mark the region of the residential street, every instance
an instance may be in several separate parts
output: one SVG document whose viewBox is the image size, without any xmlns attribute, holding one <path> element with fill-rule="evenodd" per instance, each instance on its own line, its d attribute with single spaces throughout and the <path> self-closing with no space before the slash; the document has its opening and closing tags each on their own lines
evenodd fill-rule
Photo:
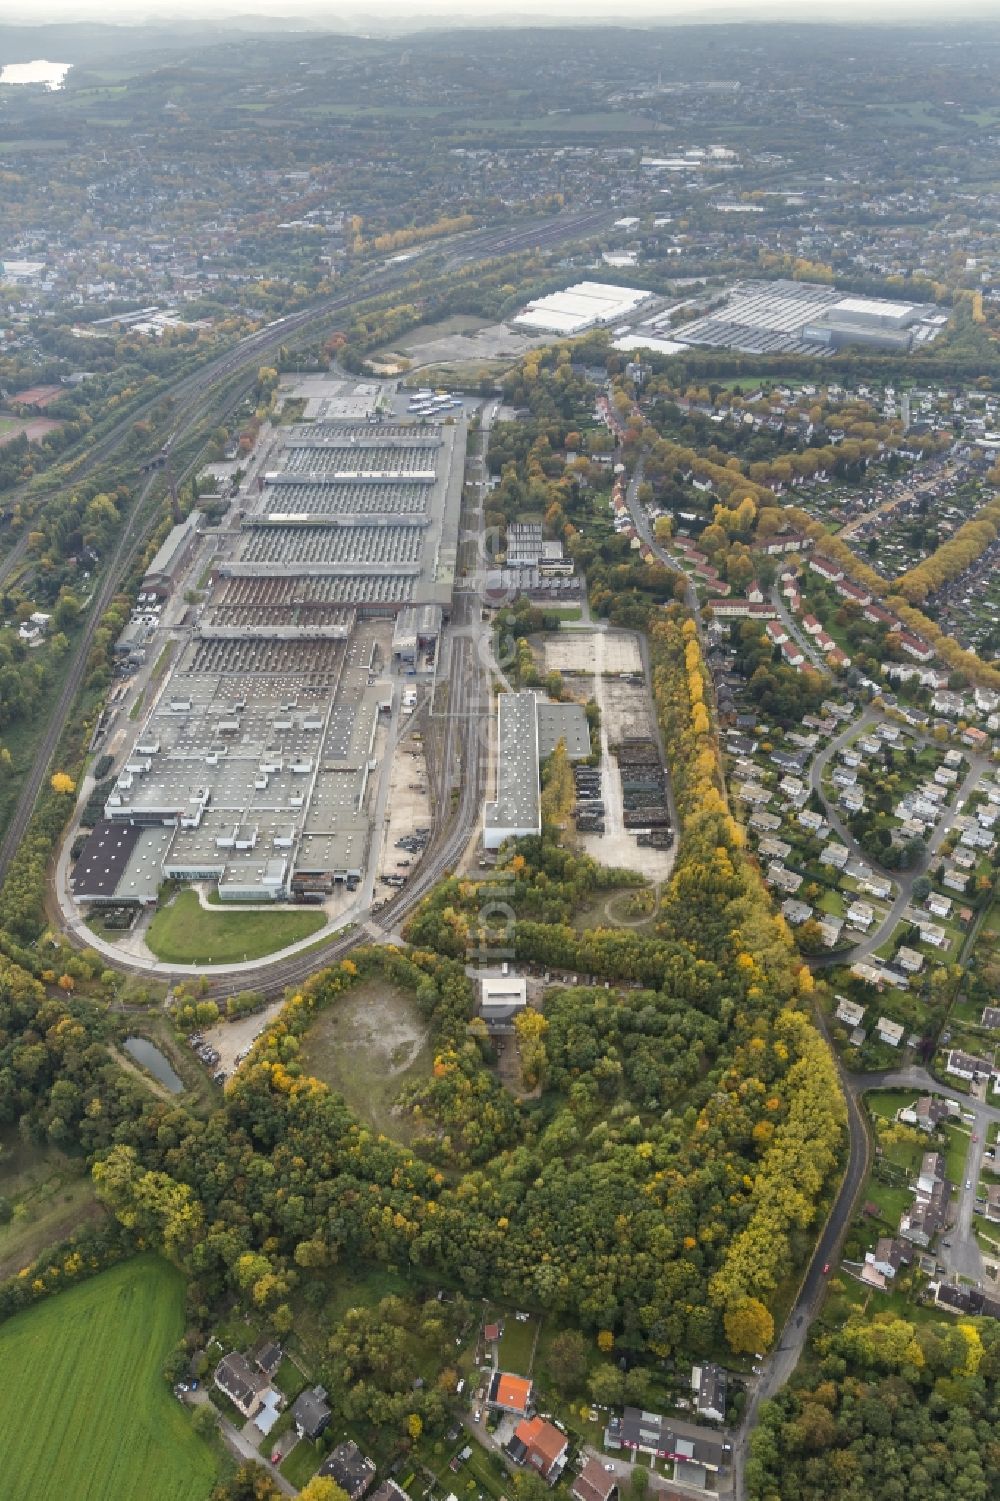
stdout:
<svg viewBox="0 0 1000 1501">
<path fill-rule="evenodd" d="M 876 871 L 889 877 L 897 886 L 898 892 L 883 922 L 855 944 L 847 957 L 842 953 L 821 957 L 813 963 L 819 968 L 868 958 L 890 937 L 910 906 L 914 882 L 933 862 L 950 831 L 948 812 L 955 812 L 965 803 L 990 763 L 984 757 L 969 755 L 970 769 L 927 843 L 927 852 L 920 864 L 907 871 L 888 871 L 862 851 L 822 788 L 823 772 L 841 748 L 875 725 L 885 722 L 886 715 L 869 705 L 859 719 L 853 721 L 814 758 L 809 773 L 811 789 L 822 798 L 828 822 L 851 853 L 862 859 Z"/>
<path fill-rule="evenodd" d="M 831 677 L 831 671 L 824 656 L 818 651 L 812 640 L 802 627 L 801 622 L 795 620 L 788 608 L 776 584 L 770 591 L 770 602 L 777 612 L 779 620 L 790 638 L 804 653 L 810 665 L 825 678 Z"/>
<path fill-rule="evenodd" d="M 950 1247 L 938 1242 L 937 1257 L 951 1274 L 982 1282 L 986 1276 L 987 1268 L 972 1229 L 975 1194 L 985 1152 L 987 1129 L 990 1124 L 1000 1121 L 1000 1108 L 957 1092 L 953 1096 L 960 1101 L 963 1112 L 973 1115 L 964 1178 L 957 1185 L 953 1205 L 957 1205 L 957 1216 L 951 1231 L 941 1238 L 951 1241 Z M 901 1087 L 912 1087 L 916 1090 L 948 1095 L 948 1084 L 936 1081 L 923 1067 L 911 1066 L 900 1070 L 880 1075 L 848 1076 L 852 1090 Z"/>
</svg>

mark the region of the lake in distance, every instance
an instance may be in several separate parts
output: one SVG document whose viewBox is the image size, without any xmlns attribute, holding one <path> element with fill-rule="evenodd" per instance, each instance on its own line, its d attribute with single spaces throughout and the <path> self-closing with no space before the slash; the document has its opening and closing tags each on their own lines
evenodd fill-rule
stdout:
<svg viewBox="0 0 1000 1501">
<path fill-rule="evenodd" d="M 61 89 L 72 64 L 55 63 L 45 60 L 37 60 L 26 63 L 12 63 L 4 65 L 0 74 L 0 84 L 19 85 L 40 84 L 51 90 Z"/>
</svg>

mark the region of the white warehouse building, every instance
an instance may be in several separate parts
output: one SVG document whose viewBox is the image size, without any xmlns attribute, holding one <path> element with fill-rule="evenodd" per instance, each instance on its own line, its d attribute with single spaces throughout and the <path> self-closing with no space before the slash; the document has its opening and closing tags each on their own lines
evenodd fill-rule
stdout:
<svg viewBox="0 0 1000 1501">
<path fill-rule="evenodd" d="M 653 296 L 652 292 L 602 283 L 585 281 L 531 302 L 511 321 L 514 327 L 537 333 L 549 332 L 564 336 L 579 334 L 593 327 L 617 324 L 628 317 Z"/>
</svg>

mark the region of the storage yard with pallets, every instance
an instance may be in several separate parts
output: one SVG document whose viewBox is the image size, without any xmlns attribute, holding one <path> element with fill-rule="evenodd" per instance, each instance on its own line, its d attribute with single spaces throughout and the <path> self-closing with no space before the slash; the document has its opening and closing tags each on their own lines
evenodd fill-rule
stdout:
<svg viewBox="0 0 1000 1501">
<path fill-rule="evenodd" d="M 624 631 L 568 630 L 543 636 L 536 644 L 546 672 L 560 671 L 565 694 L 582 701 L 596 699 L 601 712 L 602 763 L 596 768 L 576 767 L 576 828 L 582 849 L 602 863 L 640 869 L 654 881 L 664 880 L 674 865 L 674 844 L 667 777 L 658 746 L 653 706 L 637 635 Z"/>
</svg>

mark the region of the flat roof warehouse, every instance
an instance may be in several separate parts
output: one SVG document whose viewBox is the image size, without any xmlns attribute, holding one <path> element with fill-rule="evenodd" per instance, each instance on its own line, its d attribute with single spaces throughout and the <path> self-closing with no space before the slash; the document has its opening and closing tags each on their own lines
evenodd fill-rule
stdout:
<svg viewBox="0 0 1000 1501">
<path fill-rule="evenodd" d="M 551 332 L 568 336 L 582 332 L 592 327 L 614 324 L 622 321 L 653 296 L 649 290 L 639 290 L 603 283 L 584 281 L 558 292 L 534 300 L 512 320 L 512 326 L 538 332 Z"/>
<path fill-rule="evenodd" d="M 393 634 L 386 623 L 410 607 L 400 641 L 432 651 L 452 598 L 464 464 L 465 426 L 341 421 L 289 428 L 275 468 L 245 500 L 240 529 L 218 537 L 212 594 L 132 746 L 107 801 L 102 836 L 73 873 L 78 900 L 152 901 L 163 878 L 212 881 L 225 900 L 276 900 L 361 878 L 371 839 L 369 787 L 379 715 L 393 703 L 388 661 Z M 106 826 L 139 828 L 138 840 L 114 841 Z"/>
</svg>

